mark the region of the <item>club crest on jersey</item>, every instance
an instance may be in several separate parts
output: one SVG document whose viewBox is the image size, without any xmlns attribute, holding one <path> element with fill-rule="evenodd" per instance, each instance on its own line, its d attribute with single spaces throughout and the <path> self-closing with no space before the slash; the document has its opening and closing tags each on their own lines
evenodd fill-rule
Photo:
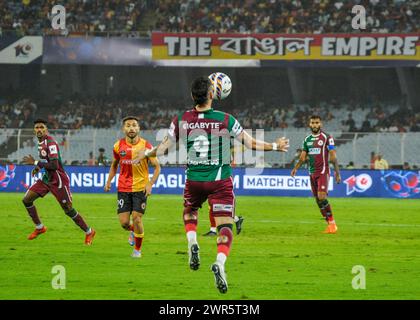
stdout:
<svg viewBox="0 0 420 320">
<path fill-rule="evenodd" d="M 121 157 L 127 156 L 126 155 L 126 151 L 125 150 L 121 150 L 119 153 Z"/>
<path fill-rule="evenodd" d="M 42 157 L 46 157 L 47 156 L 47 152 L 43 149 L 42 148 L 41 152 L 40 152 Z"/>
<path fill-rule="evenodd" d="M 318 143 L 319 146 L 322 146 L 324 142 L 321 140 L 319 140 Z"/>
</svg>

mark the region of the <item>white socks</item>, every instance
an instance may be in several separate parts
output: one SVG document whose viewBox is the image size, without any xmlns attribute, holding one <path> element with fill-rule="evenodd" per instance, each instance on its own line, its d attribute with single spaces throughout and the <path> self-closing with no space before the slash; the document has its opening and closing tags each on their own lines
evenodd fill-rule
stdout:
<svg viewBox="0 0 420 320">
<path fill-rule="evenodd" d="M 41 230 L 44 226 L 42 223 L 38 225 L 36 225 L 36 229 Z"/>
<path fill-rule="evenodd" d="M 227 258 L 225 254 L 223 253 L 218 253 L 217 256 L 216 261 L 223 266 L 224 266 L 225 263 Z"/>
<path fill-rule="evenodd" d="M 235 214 L 234 220 L 235 224 L 238 220 L 239 221 L 238 215 L 237 217 Z"/>
<path fill-rule="evenodd" d="M 193 244 L 197 244 L 197 236 L 196 231 L 188 231 L 186 234 L 188 242 L 188 247 L 190 248 Z"/>
<path fill-rule="evenodd" d="M 211 226 L 210 231 L 213 232 L 217 233 L 217 228 L 216 227 L 212 227 Z"/>
</svg>

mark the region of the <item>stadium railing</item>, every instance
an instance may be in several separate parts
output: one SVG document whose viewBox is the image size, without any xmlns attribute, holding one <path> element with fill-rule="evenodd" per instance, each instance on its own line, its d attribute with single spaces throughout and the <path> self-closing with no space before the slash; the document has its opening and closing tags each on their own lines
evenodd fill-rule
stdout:
<svg viewBox="0 0 420 320">
<path fill-rule="evenodd" d="M 395 133 L 383 132 L 338 132 L 329 132 L 335 139 L 339 162 L 344 168 L 352 161 L 354 168 L 370 168 L 371 152 L 380 153 L 390 166 L 397 168 L 406 163 L 413 167 L 420 167 L 420 157 L 417 156 L 420 149 L 420 132 Z M 70 130 L 66 129 L 50 130 L 50 134 L 55 138 L 60 147 L 63 160 L 65 164 L 88 165 L 91 152 L 95 159 L 99 156 L 99 148 L 104 148 L 106 158 L 112 159 L 112 151 L 114 143 L 123 136 L 119 128 L 106 129 L 85 128 L 77 130 Z M 233 149 L 238 153 L 235 157 L 236 166 L 249 166 L 263 165 L 267 167 L 290 167 L 296 159 L 297 149 L 301 148 L 303 140 L 308 134 L 307 129 L 286 129 L 269 131 L 257 130 L 248 130 L 255 138 L 273 141 L 278 137 L 285 136 L 290 139 L 290 148 L 288 153 L 277 153 L 273 152 L 263 153 L 247 150 L 238 145 Z M 0 147 L 0 161 L 5 162 L 21 163 L 21 159 L 28 154 L 37 155 L 37 141 L 31 129 L 0 129 L 1 142 Z M 167 129 L 159 130 L 143 130 L 140 135 L 154 145 L 160 142 L 166 133 Z M 185 163 L 185 159 L 181 157 L 169 157 L 164 161 L 164 165 L 177 165 Z"/>
</svg>

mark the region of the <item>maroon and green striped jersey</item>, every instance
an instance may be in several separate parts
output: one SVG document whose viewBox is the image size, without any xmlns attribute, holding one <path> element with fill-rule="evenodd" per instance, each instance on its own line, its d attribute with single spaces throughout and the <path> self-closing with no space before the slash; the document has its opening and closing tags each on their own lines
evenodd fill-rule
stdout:
<svg viewBox="0 0 420 320">
<path fill-rule="evenodd" d="M 187 156 L 187 179 L 194 181 L 215 181 L 228 178 L 232 175 L 231 160 L 231 151 L 232 137 L 236 137 L 242 133 L 243 129 L 239 122 L 230 114 L 212 109 L 201 112 L 194 109 L 181 113 L 174 117 L 168 132 L 169 137 L 174 141 L 180 141 L 186 146 Z"/>
<path fill-rule="evenodd" d="M 320 133 L 316 135 L 311 134 L 305 138 L 303 143 L 302 150 L 307 152 L 308 157 L 308 166 L 310 174 L 329 174 L 329 151 L 335 148 L 334 138 L 330 135 L 320 130 Z"/>
<path fill-rule="evenodd" d="M 58 162 L 58 166 L 57 170 L 45 170 L 45 172 L 41 180 L 47 184 L 49 183 L 52 184 L 58 183 L 59 186 L 62 183 L 58 180 L 62 179 L 58 175 L 54 174 L 58 170 L 61 173 L 66 174 L 63 166 L 59 147 L 56 141 L 50 136 L 46 136 L 42 141 L 38 142 L 38 146 L 39 156 L 41 161 L 48 162 L 55 160 L 59 161 Z"/>
</svg>

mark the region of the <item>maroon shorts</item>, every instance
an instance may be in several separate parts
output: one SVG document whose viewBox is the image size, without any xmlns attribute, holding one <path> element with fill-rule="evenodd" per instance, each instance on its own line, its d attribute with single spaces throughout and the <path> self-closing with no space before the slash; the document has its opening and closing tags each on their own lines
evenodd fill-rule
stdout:
<svg viewBox="0 0 420 320">
<path fill-rule="evenodd" d="M 328 195 L 329 175 L 330 174 L 311 174 L 310 177 L 311 186 L 312 192 L 315 197 L 317 197 L 318 192 L 326 192 Z"/>
<path fill-rule="evenodd" d="M 213 216 L 223 216 L 234 217 L 235 197 L 233 190 L 233 182 L 232 178 L 222 180 L 207 182 L 193 181 L 187 180 L 184 192 L 184 207 L 190 207 L 194 209 L 200 208 L 205 201 L 208 200 L 210 207 L 210 214 Z"/>
<path fill-rule="evenodd" d="M 29 189 L 29 190 L 38 194 L 39 196 L 44 197 L 48 192 L 52 193 L 60 204 L 65 204 L 67 203 L 72 204 L 72 195 L 70 191 L 70 185 L 69 181 L 67 177 L 61 179 L 61 183 L 57 184 L 46 184 L 41 180 L 37 180 Z"/>
</svg>

